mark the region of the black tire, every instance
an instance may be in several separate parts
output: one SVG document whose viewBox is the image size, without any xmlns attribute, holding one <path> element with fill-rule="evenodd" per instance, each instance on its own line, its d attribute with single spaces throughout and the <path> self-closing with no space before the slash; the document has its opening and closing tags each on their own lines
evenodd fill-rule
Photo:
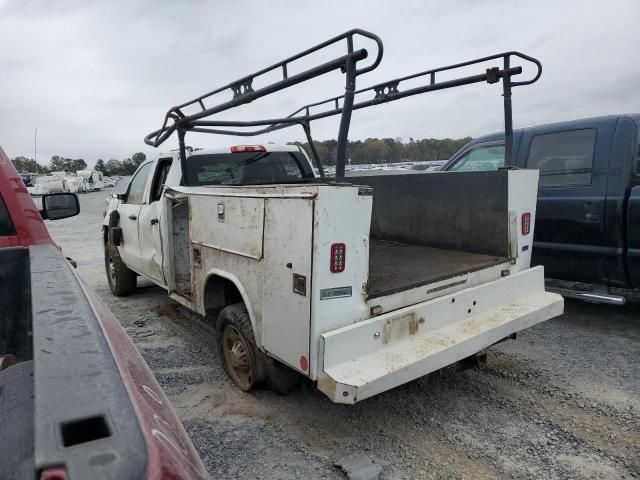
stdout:
<svg viewBox="0 0 640 480">
<path fill-rule="evenodd" d="M 137 278 L 136 273 L 129 269 L 121 260 L 117 247 L 108 242 L 105 245 L 105 269 L 110 289 L 113 295 L 118 296 L 127 296 L 132 294 L 136 288 Z"/>
<path fill-rule="evenodd" d="M 265 355 L 256 347 L 255 336 L 251 324 L 250 318 L 243 303 L 226 306 L 220 313 L 217 320 L 216 328 L 218 335 L 218 346 L 221 360 L 226 373 L 241 391 L 250 391 L 254 385 L 264 380 L 265 362 Z"/>
<path fill-rule="evenodd" d="M 216 325 L 220 355 L 225 371 L 238 387 L 244 391 L 249 391 L 256 384 L 262 381 L 266 381 L 267 386 L 275 393 L 279 395 L 287 395 L 299 383 L 300 375 L 295 371 L 274 359 L 269 357 L 257 348 L 256 342 L 249 315 L 244 304 L 240 303 L 225 307 L 220 313 Z M 247 348 L 248 357 L 252 371 L 252 378 L 249 384 L 238 380 L 234 367 L 229 361 L 229 354 L 225 355 L 225 337 L 224 332 L 226 327 L 233 327 L 242 338 Z M 227 352 L 229 346 L 227 342 Z"/>
</svg>

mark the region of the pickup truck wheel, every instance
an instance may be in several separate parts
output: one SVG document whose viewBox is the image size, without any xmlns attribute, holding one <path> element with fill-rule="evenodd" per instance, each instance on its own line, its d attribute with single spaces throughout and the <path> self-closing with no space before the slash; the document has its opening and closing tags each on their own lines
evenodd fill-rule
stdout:
<svg viewBox="0 0 640 480">
<path fill-rule="evenodd" d="M 254 334 L 251 326 L 251 322 L 247 310 L 243 304 L 234 304 L 226 307 L 221 311 L 218 318 L 219 346 L 225 371 L 237 386 L 243 391 L 249 391 L 255 384 L 263 379 L 264 365 L 264 356 L 256 347 Z"/>
<path fill-rule="evenodd" d="M 111 293 L 117 296 L 126 296 L 132 294 L 136 288 L 136 274 L 125 266 L 120 257 L 117 247 L 108 242 L 105 245 L 105 268 Z"/>
</svg>

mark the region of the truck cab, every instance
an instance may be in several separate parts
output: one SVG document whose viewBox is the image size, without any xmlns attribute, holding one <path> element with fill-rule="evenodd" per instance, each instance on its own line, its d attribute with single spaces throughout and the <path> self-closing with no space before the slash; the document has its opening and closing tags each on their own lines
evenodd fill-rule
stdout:
<svg viewBox="0 0 640 480">
<path fill-rule="evenodd" d="M 117 211 L 124 240 L 119 249 L 120 256 L 129 269 L 145 276 L 164 288 L 168 287 L 162 259 L 162 238 L 160 221 L 162 214 L 161 198 L 166 187 L 175 188 L 181 185 L 183 174 L 177 151 L 162 154 L 142 163 L 135 172 L 124 193 L 112 196 L 110 211 Z M 237 145 L 225 148 L 190 151 L 187 175 L 190 185 L 259 185 L 297 183 L 315 179 L 315 173 L 310 161 L 303 149 L 297 146 L 268 144 L 264 145 Z M 113 275 L 108 275 L 112 282 L 116 281 Z"/>
<path fill-rule="evenodd" d="M 534 168 L 540 171 L 536 225 L 532 261 L 533 265 L 544 265 L 550 286 L 569 296 L 592 301 L 620 304 L 638 295 L 633 291 L 640 288 L 640 122 L 640 114 L 598 117 L 518 129 L 513 132 L 515 166 L 519 168 Z M 466 145 L 451 158 L 442 170 L 447 171 L 482 171 L 493 170 L 504 166 L 504 134 L 497 133 L 478 138 Z"/>
</svg>

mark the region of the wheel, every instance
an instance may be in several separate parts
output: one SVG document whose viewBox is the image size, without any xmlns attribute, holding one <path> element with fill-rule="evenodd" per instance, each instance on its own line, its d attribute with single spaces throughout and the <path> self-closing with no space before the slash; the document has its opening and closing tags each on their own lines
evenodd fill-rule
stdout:
<svg viewBox="0 0 640 480">
<path fill-rule="evenodd" d="M 121 259 L 117 247 L 108 242 L 105 245 L 105 268 L 110 289 L 115 296 L 126 296 L 132 294 L 136 288 L 136 273 L 127 268 Z"/>
<path fill-rule="evenodd" d="M 225 307 L 220 313 L 217 322 L 217 329 L 219 336 L 219 346 L 225 370 L 229 376 L 242 391 L 249 391 L 256 384 L 264 380 L 272 391 L 279 395 L 286 395 L 293 389 L 298 382 L 300 377 L 298 373 L 274 359 L 270 358 L 258 349 L 255 342 L 255 336 L 251 324 L 250 318 L 244 304 L 239 303 Z"/>
<path fill-rule="evenodd" d="M 240 303 L 227 306 L 220 312 L 217 322 L 217 328 L 219 336 L 218 344 L 224 368 L 227 374 L 240 389 L 245 392 L 251 390 L 254 385 L 264 379 L 264 355 L 257 348 L 250 318 L 245 306 Z"/>
</svg>

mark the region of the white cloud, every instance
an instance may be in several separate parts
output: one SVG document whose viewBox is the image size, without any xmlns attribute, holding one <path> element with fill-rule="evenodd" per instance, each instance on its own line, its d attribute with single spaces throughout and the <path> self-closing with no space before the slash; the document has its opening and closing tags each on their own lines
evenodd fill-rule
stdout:
<svg viewBox="0 0 640 480">
<path fill-rule="evenodd" d="M 195 1 L 187 2 L 43 2 L 12 0 L 0 2 L 0 98 L 2 102 L 0 121 L 0 143 L 10 156 L 33 154 L 33 129 L 38 128 L 40 162 L 56 154 L 93 161 L 99 158 L 123 158 L 137 151 L 154 152 L 141 141 L 146 133 L 159 127 L 166 109 L 260 68 L 350 28 L 360 27 L 381 35 L 386 47 L 381 67 L 359 79 L 359 86 L 434 67 L 506 50 L 520 50 L 541 59 L 545 68 L 539 84 L 514 90 L 514 122 L 518 126 L 589 116 L 640 110 L 640 64 L 638 60 L 640 1 L 628 0 L 604 3 L 595 1 L 479 2 L 362 1 L 356 2 L 237 1 L 232 3 Z M 500 129 L 502 120 L 500 90 L 494 86 L 478 85 L 418 97 L 354 113 L 351 139 L 379 136 L 413 138 L 477 135 Z M 343 92 L 343 79 L 338 73 L 321 80 L 282 93 L 229 114 L 228 118 L 272 117 L 290 113 L 299 105 Z M 315 124 L 314 135 L 322 140 L 337 136 L 336 118 Z M 200 135 L 188 140 L 193 145 L 218 145 L 232 143 L 233 139 Z M 285 130 L 271 137 L 275 142 L 302 138 L 301 131 Z"/>
</svg>

